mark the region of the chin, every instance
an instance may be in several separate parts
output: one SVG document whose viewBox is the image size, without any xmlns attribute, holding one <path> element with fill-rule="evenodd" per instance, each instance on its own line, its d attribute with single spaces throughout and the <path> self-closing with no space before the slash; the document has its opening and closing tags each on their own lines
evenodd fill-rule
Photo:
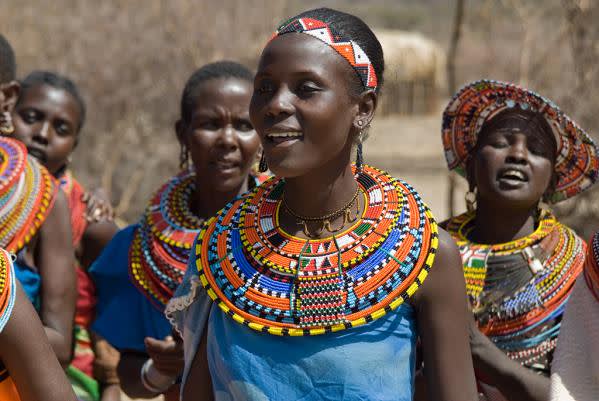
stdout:
<svg viewBox="0 0 599 401">
<path fill-rule="evenodd" d="M 490 194 L 489 199 L 492 199 L 493 204 L 497 205 L 503 209 L 527 209 L 532 208 L 537 205 L 540 200 L 542 195 L 540 196 L 523 191 L 511 190 L 498 190 L 494 192 L 496 193 Z"/>
</svg>

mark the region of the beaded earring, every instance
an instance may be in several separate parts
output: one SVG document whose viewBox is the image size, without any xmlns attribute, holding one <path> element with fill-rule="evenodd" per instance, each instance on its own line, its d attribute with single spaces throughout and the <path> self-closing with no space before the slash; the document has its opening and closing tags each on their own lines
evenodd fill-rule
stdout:
<svg viewBox="0 0 599 401">
<path fill-rule="evenodd" d="M 179 155 L 180 163 L 180 170 L 184 170 L 188 169 L 189 165 L 189 156 L 187 148 L 185 145 L 181 145 L 180 150 L 180 157 Z"/>
<path fill-rule="evenodd" d="M 357 124 L 360 128 L 360 132 L 359 132 L 357 140 L 358 142 L 356 148 L 356 160 L 355 164 L 358 171 L 362 171 L 363 163 L 363 151 L 362 147 L 363 139 L 363 124 L 364 124 L 362 120 L 357 120 Z"/>
<path fill-rule="evenodd" d="M 469 190 L 465 195 L 465 200 L 468 213 L 469 212 L 474 212 L 476 209 L 476 188 L 473 189 L 475 190 Z"/>
<path fill-rule="evenodd" d="M 261 173 L 265 173 L 268 169 L 268 167 L 264 152 L 263 150 L 260 160 L 258 170 Z"/>
<path fill-rule="evenodd" d="M 0 114 L 0 134 L 5 135 L 10 135 L 14 133 L 14 127 L 11 114 L 7 111 L 4 111 L 4 112 Z"/>
</svg>

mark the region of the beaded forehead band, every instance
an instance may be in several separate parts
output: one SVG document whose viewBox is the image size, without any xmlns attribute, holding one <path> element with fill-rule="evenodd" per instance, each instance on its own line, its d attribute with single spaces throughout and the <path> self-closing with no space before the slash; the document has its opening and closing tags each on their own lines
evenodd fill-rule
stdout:
<svg viewBox="0 0 599 401">
<path fill-rule="evenodd" d="M 327 44 L 348 61 L 351 66 L 357 73 L 365 89 L 377 90 L 377 77 L 373 65 L 364 51 L 357 43 L 345 37 L 339 33 L 330 25 L 322 21 L 311 18 L 298 18 L 286 22 L 279 27 L 271 39 L 286 33 L 304 33 L 316 38 Z"/>
</svg>

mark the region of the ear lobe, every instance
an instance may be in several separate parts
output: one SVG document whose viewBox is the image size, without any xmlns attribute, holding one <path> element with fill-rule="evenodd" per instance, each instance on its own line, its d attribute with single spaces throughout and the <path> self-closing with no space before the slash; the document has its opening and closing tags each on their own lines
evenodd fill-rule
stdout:
<svg viewBox="0 0 599 401">
<path fill-rule="evenodd" d="M 366 90 L 359 95 L 358 102 L 358 112 L 354 120 L 354 126 L 359 130 L 364 128 L 370 124 L 374 116 L 378 103 L 378 96 L 374 90 Z"/>
<path fill-rule="evenodd" d="M 16 104 L 17 102 L 20 91 L 20 84 L 16 81 L 12 81 L 8 83 L 0 86 L 0 104 L 2 111 L 11 112 Z"/>
</svg>

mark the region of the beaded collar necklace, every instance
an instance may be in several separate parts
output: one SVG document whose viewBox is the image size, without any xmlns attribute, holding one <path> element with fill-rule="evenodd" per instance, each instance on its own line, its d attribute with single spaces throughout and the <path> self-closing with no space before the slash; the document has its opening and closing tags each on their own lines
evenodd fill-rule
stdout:
<svg viewBox="0 0 599 401">
<path fill-rule="evenodd" d="M 406 183 L 370 166 L 364 166 L 361 172 L 355 172 L 365 206 L 363 213 L 350 228 L 331 237 L 320 239 L 303 239 L 285 233 L 279 226 L 278 216 L 281 206 L 285 183 L 283 179 L 271 179 L 242 198 L 230 203 L 206 224 L 199 235 L 192 261 L 198 269 L 200 281 L 210 297 L 222 310 L 236 321 L 258 331 L 283 336 L 318 335 L 342 330 L 368 323 L 394 310 L 415 293 L 427 275 L 433 263 L 438 243 L 437 225 L 429 210 L 414 190 Z"/>
<path fill-rule="evenodd" d="M 12 260 L 7 251 L 0 249 L 0 332 L 3 330 L 10 316 L 14 305 L 16 290 L 16 285 L 13 268 L 12 267 Z"/>
<path fill-rule="evenodd" d="M 57 187 L 51 174 L 33 158 L 27 155 L 26 147 L 21 143 L 11 138 L 0 137 L 0 246 L 9 252 L 16 253 L 26 245 L 37 232 L 47 217 L 53 204 Z"/>
<path fill-rule="evenodd" d="M 585 276 L 585 280 L 589 288 L 599 303 L 599 231 L 594 234 L 594 235 L 591 241 L 588 254 L 587 261 L 584 272 Z"/>
<path fill-rule="evenodd" d="M 193 242 L 205 220 L 195 215 L 191 209 L 192 197 L 196 191 L 196 180 L 194 172 L 184 171 L 170 179 L 156 192 L 150 200 L 135 232 L 129 252 L 129 274 L 132 281 L 138 288 L 159 310 L 163 310 L 165 306 L 182 280 L 186 269 Z M 263 178 L 256 178 L 249 176 L 250 188 Z"/>
<path fill-rule="evenodd" d="M 468 295 L 481 331 L 490 337 L 494 343 L 511 357 L 528 366 L 544 365 L 549 360 L 547 356 L 555 347 L 563 310 L 577 277 L 582 270 L 587 245 L 572 231 L 558 222 L 550 212 L 544 211 L 540 216 L 537 229 L 530 235 L 508 243 L 488 245 L 473 243 L 466 237 L 474 221 L 474 213 L 467 213 L 451 219 L 447 228 L 458 244 L 462 257 Z M 498 295 L 493 293 L 503 288 L 505 292 Z M 505 291 L 515 279 L 510 291 Z M 542 371 L 549 366 L 541 366 Z"/>
</svg>

